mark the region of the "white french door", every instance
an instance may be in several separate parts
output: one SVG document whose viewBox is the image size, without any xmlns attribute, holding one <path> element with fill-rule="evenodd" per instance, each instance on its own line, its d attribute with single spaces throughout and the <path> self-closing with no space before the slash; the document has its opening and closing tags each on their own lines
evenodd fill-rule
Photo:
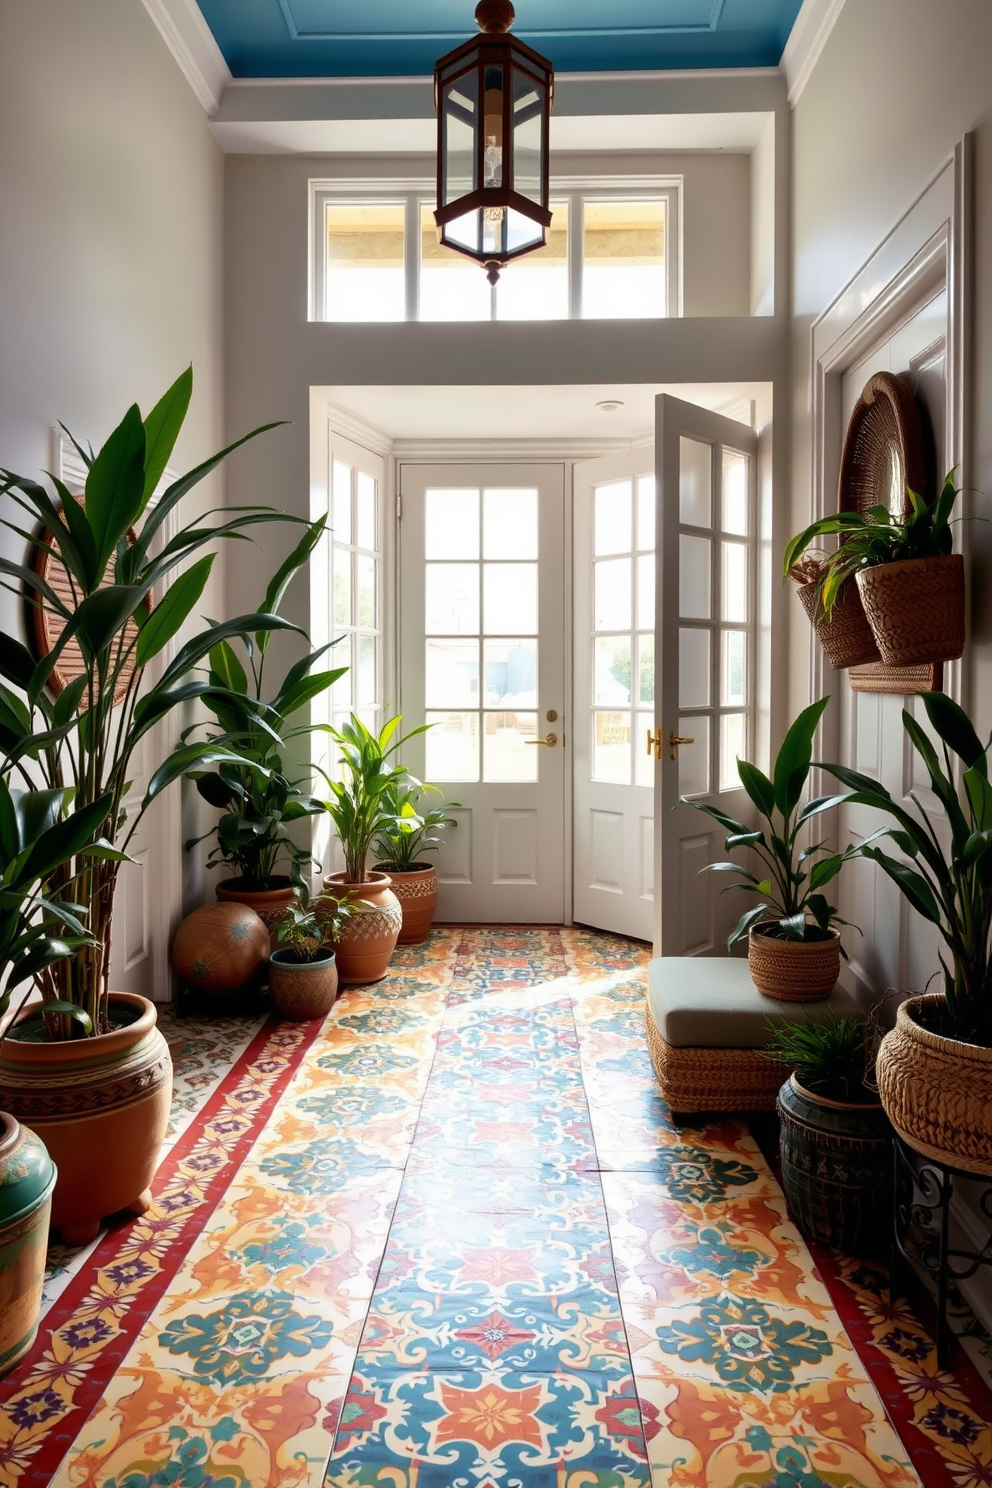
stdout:
<svg viewBox="0 0 992 1488">
<path fill-rule="evenodd" d="M 409 768 L 460 804 L 438 859 L 440 886 L 439 921 L 561 923 L 565 910 L 565 750 L 571 744 L 564 712 L 564 471 L 562 465 L 402 465 L 400 469 L 400 705 L 407 722 L 424 720 L 431 728 L 404 751 Z"/>
<path fill-rule="evenodd" d="M 577 922 L 647 940 L 652 936 L 654 867 L 654 765 L 646 747 L 655 712 L 655 566 L 656 486 L 653 446 L 577 464 L 574 468 L 574 690 L 573 809 L 574 813 L 573 916 Z"/>
<path fill-rule="evenodd" d="M 706 864 L 723 858 L 723 830 L 704 815 L 679 802 L 681 797 L 711 801 L 737 820 L 748 821 L 751 808 L 736 771 L 737 757 L 755 758 L 756 728 L 758 539 L 756 485 L 757 437 L 753 429 L 665 394 L 656 399 L 657 546 L 655 766 L 656 842 L 655 953 L 668 956 L 719 954 L 746 903 L 736 891 L 723 894 L 718 876 L 699 872 Z"/>
</svg>

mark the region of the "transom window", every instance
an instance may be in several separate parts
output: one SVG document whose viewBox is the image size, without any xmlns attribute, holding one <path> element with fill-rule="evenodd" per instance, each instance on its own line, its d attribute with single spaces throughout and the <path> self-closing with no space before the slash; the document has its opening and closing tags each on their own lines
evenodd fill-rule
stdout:
<svg viewBox="0 0 992 1488">
<path fill-rule="evenodd" d="M 437 244 L 433 190 L 424 183 L 407 183 L 390 192 L 386 183 L 351 189 L 312 181 L 311 320 L 358 322 L 659 318 L 680 313 L 677 251 L 680 181 L 637 181 L 611 187 L 564 182 L 552 186 L 552 221 L 547 245 L 504 267 L 497 285 L 491 287 L 479 265 Z"/>
</svg>

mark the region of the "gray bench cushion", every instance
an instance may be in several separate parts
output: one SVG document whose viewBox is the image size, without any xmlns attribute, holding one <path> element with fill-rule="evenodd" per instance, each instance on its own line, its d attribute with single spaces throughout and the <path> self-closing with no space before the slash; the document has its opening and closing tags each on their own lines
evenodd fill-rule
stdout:
<svg viewBox="0 0 992 1488">
<path fill-rule="evenodd" d="M 757 1049 L 767 1044 L 770 1022 L 801 1022 L 830 1014 L 863 1017 L 853 997 L 838 985 L 827 1000 L 809 1003 L 780 1002 L 758 991 L 750 977 L 746 960 L 723 956 L 706 958 L 658 958 L 650 961 L 648 976 L 648 1004 L 659 1033 L 670 1046 L 683 1047 Z"/>
</svg>

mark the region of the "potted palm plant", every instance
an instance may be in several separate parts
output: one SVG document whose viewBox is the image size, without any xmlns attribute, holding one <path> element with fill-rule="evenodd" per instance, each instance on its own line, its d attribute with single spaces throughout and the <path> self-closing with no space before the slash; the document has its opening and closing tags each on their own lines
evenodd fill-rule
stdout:
<svg viewBox="0 0 992 1488">
<path fill-rule="evenodd" d="M 330 942 L 337 940 L 353 912 L 351 902 L 323 894 L 311 899 L 304 889 L 299 899 L 288 906 L 272 929 L 277 946 L 271 953 L 269 965 L 269 998 L 274 1009 L 281 1017 L 294 1021 L 306 1021 L 327 1015 L 334 1003 L 339 988 L 335 954 Z"/>
<path fill-rule="evenodd" d="M 325 804 L 341 844 L 345 865 L 343 872 L 331 873 L 324 878 L 324 890 L 333 897 L 358 901 L 362 912 L 347 923 L 335 941 L 339 980 L 344 985 L 379 981 L 385 976 L 402 924 L 402 913 L 388 874 L 367 869 L 373 844 L 386 825 L 395 821 L 393 810 L 394 790 L 406 776 L 405 768 L 391 760 L 408 740 L 425 731 L 425 725 L 400 736 L 401 715 L 388 720 L 375 734 L 354 714 L 338 729 L 331 729 L 331 735 L 340 748 L 340 779 L 323 772 L 331 793 Z"/>
<path fill-rule="evenodd" d="M 113 851 L 95 859 L 84 848 L 45 875 L 45 898 L 60 903 L 69 888 L 85 912 L 88 939 L 35 975 L 43 1002 L 71 1006 L 77 1012 L 11 1028 L 0 1050 L 0 1098 L 17 1117 L 46 1113 L 46 1141 L 62 1176 L 53 1207 L 65 1237 L 81 1241 L 96 1234 L 102 1217 L 130 1204 L 140 1210 L 157 1160 L 171 1097 L 171 1063 L 150 1001 L 110 989 L 111 936 L 117 878 L 130 841 L 154 799 L 190 770 L 217 763 L 246 763 L 231 746 L 212 742 L 182 743 L 154 770 L 142 800 L 128 800 L 135 752 L 150 730 L 177 707 L 215 692 L 214 684 L 190 676 L 213 647 L 234 636 L 274 629 L 298 629 L 276 615 L 249 616 L 209 625 L 165 660 L 162 655 L 192 614 L 207 582 L 215 554 L 201 551 L 216 540 L 240 536 L 251 524 L 287 518 L 269 509 L 228 508 L 215 524 L 198 514 L 165 542 L 162 525 L 183 499 L 230 451 L 223 450 L 172 483 L 153 500 L 184 421 L 192 390 L 192 374 L 187 370 L 145 418 L 133 405 L 96 455 L 76 445 L 88 469 L 81 501 L 55 480 L 55 494 L 28 478 L 3 471 L 0 487 L 38 529 L 26 530 L 10 517 L 3 524 L 46 556 L 47 574 L 8 558 L 0 558 L 0 575 L 22 587 L 36 616 L 43 617 L 52 647 L 39 662 L 13 636 L 0 637 L 2 770 L 55 790 L 73 789 L 76 812 L 104 803 L 91 840 L 110 843 Z M 77 674 L 57 691 L 58 666 L 76 648 Z"/>
<path fill-rule="evenodd" d="M 891 1129 L 871 1079 L 876 1041 L 867 1022 L 859 1018 L 829 1015 L 820 1019 L 775 1024 L 763 1053 L 793 1070 L 779 1092 L 781 1182 L 791 1211 L 805 1234 L 817 1242 L 855 1256 L 873 1253 L 886 1242 L 891 1214 Z"/>
<path fill-rule="evenodd" d="M 834 621 L 837 605 L 837 620 L 850 630 L 850 617 L 844 618 L 842 610 L 851 604 L 849 585 L 854 580 L 882 662 L 898 667 L 955 659 L 963 654 L 965 635 L 963 556 L 953 553 L 952 513 L 959 493 L 951 469 L 932 503 L 907 487 L 911 510 L 904 515 L 878 505 L 866 511 L 842 511 L 815 521 L 786 545 L 783 572 L 810 581 L 801 561 L 814 540 L 831 535 L 840 537 L 838 548 L 816 560 L 814 622 L 822 637 Z"/>
<path fill-rule="evenodd" d="M 435 864 L 424 860 L 424 854 L 437 852 L 443 842 L 438 833 L 444 826 L 455 827 L 458 822 L 448 814 L 459 806 L 457 802 L 445 802 L 438 787 L 422 784 L 408 775 L 393 783 L 387 793 L 388 811 L 374 843 L 379 859 L 374 870 L 388 874 L 402 910 L 403 921 L 398 944 L 420 944 L 428 938 L 438 900 L 438 880 Z M 440 798 L 434 806 L 429 803 L 432 795 Z"/>
<path fill-rule="evenodd" d="M 932 692 L 921 698 L 939 747 L 910 712 L 903 710 L 904 729 L 927 771 L 944 820 L 934 822 L 914 795 L 915 810 L 903 806 L 875 779 L 834 763 L 822 766 L 852 790 L 851 803 L 874 807 L 894 821 L 856 851 L 874 862 L 891 878 L 912 907 L 938 930 L 947 952 L 939 958 L 943 991 L 908 998 L 898 1010 L 896 1027 L 882 1041 L 876 1067 L 881 1100 L 897 1133 L 920 1153 L 972 1172 L 992 1176 L 992 790 L 988 770 L 988 745 L 983 745 L 965 711 L 944 693 Z M 888 837 L 902 855 L 895 857 L 876 843 L 878 837 Z"/>
<path fill-rule="evenodd" d="M 760 901 L 746 910 L 728 939 L 728 951 L 746 938 L 751 978 L 761 992 L 784 1001 L 811 1001 L 829 997 L 839 974 L 840 934 L 836 926 L 844 923 L 822 892 L 855 852 L 851 846 L 839 853 L 826 852 L 822 844 L 801 845 L 811 820 L 845 800 L 844 796 L 823 796 L 801 803 L 810 769 L 813 735 L 829 699 L 824 697 L 801 712 L 788 731 L 777 756 L 771 780 L 753 763 L 738 759 L 738 772 L 745 791 L 767 827 L 751 829 L 708 802 L 683 798 L 683 802 L 713 818 L 726 830 L 725 851 L 744 851 L 759 858 L 762 874 L 732 860 L 708 865 L 706 871 L 734 874 L 737 887 Z"/>
<path fill-rule="evenodd" d="M 224 639 L 211 649 L 209 659 L 211 689 L 204 698 L 218 725 L 207 730 L 207 740 L 234 750 L 240 760 L 222 760 L 211 769 L 190 771 L 200 796 L 223 813 L 206 837 L 217 839 L 208 857 L 208 866 L 222 865 L 230 874 L 216 888 L 218 900 L 245 903 L 270 927 L 283 916 L 289 902 L 304 888 L 313 857 L 291 835 L 292 824 L 324 811 L 324 803 L 310 793 L 307 782 L 290 777 L 284 762 L 295 741 L 312 733 L 312 725 L 292 721 L 313 698 L 328 690 L 346 669 L 312 670 L 334 643 L 306 653 L 286 669 L 273 694 L 266 698 L 266 670 L 270 632 L 261 629 L 243 636 L 236 645 Z M 293 578 L 305 565 L 323 534 L 326 523 L 323 517 L 308 527 L 303 537 L 272 578 L 257 613 L 275 616 Z M 188 851 L 205 837 L 188 840 Z"/>
</svg>

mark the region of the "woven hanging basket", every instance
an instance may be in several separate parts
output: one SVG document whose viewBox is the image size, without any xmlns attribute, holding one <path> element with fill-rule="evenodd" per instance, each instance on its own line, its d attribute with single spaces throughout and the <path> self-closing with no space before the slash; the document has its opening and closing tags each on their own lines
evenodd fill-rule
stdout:
<svg viewBox="0 0 992 1488">
<path fill-rule="evenodd" d="M 901 667 L 958 659 L 963 653 L 965 644 L 965 588 L 963 555 L 952 555 L 906 560 L 859 571 L 857 582 L 865 612 L 877 642 L 883 663 Z"/>
<path fill-rule="evenodd" d="M 816 581 L 801 586 L 797 592 L 832 668 L 845 669 L 878 661 L 881 657 L 871 628 L 866 617 L 859 590 L 850 582 L 845 584 L 828 620 L 820 611 Z"/>
<path fill-rule="evenodd" d="M 852 411 L 843 448 L 839 481 L 839 510 L 864 512 L 878 504 L 903 513 L 909 509 L 906 487 L 927 495 L 927 467 L 921 415 L 910 385 L 898 375 L 878 372 L 868 380 Z"/>
<path fill-rule="evenodd" d="M 827 940 L 801 941 L 768 935 L 766 926 L 753 927 L 749 934 L 748 965 L 752 980 L 759 991 L 777 1000 L 793 1002 L 819 1001 L 829 997 L 839 977 L 840 963 L 840 934 L 833 930 Z"/>
<path fill-rule="evenodd" d="M 917 1012 L 940 1007 L 944 1002 L 943 994 L 929 994 L 908 999 L 898 1010 L 896 1027 L 882 1041 L 876 1067 L 878 1086 L 883 1106 L 897 1133 L 918 1153 L 967 1172 L 992 1177 L 992 1050 L 931 1033 L 916 1021 Z"/>
</svg>

